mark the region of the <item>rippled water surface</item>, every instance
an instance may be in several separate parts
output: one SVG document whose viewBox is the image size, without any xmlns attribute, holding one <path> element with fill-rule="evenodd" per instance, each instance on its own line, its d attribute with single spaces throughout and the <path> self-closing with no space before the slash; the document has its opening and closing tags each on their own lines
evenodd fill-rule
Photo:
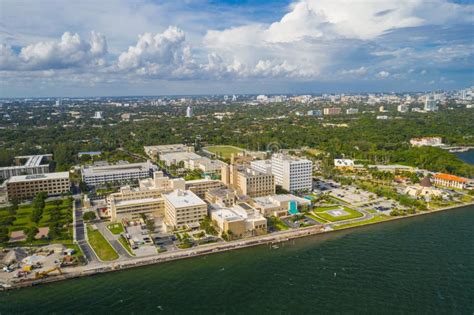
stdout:
<svg viewBox="0 0 474 315">
<path fill-rule="evenodd" d="M 474 206 L 405 220 L 297 240 L 286 243 L 277 249 L 263 246 L 140 268 L 19 290 L 0 294 L 0 314 L 38 313 L 100 313 L 104 314 L 183 313 L 297 314 L 323 312 L 384 313 L 444 313 L 473 314 L 474 307 Z"/>
</svg>

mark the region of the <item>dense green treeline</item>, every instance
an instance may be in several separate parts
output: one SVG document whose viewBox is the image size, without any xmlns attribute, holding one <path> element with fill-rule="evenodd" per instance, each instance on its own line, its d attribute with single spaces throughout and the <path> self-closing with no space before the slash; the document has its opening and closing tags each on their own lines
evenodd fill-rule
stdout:
<svg viewBox="0 0 474 315">
<path fill-rule="evenodd" d="M 23 121 L 15 127 L 1 129 L 0 165 L 10 165 L 13 155 L 52 152 L 55 157 L 55 166 L 57 170 L 64 170 L 78 162 L 77 152 L 93 150 L 112 151 L 122 147 L 131 152 L 142 153 L 144 145 L 175 143 L 202 144 L 230 144 L 253 150 L 264 150 L 268 148 L 298 148 L 302 146 L 314 147 L 325 151 L 332 157 L 344 157 L 365 160 L 375 163 L 399 163 L 466 176 L 474 176 L 474 168 L 458 159 L 455 155 L 437 148 L 412 148 L 409 144 L 410 138 L 421 136 L 442 136 L 444 142 L 449 144 L 474 146 L 474 131 L 472 125 L 474 118 L 474 111 L 466 109 L 445 110 L 430 114 L 412 113 L 401 115 L 389 114 L 392 119 L 386 120 L 375 120 L 376 114 L 345 115 L 321 118 L 302 116 L 296 116 L 294 112 L 301 109 L 301 105 L 273 104 L 256 106 L 228 105 L 195 106 L 196 117 L 189 119 L 182 116 L 183 107 L 163 106 L 132 109 L 139 121 L 123 122 L 119 120 L 119 109 L 99 108 L 104 111 L 105 120 L 91 123 L 90 119 L 79 119 L 72 125 L 63 121 L 67 115 L 62 114 L 54 117 L 55 121 L 45 124 L 43 120 L 35 121 Z M 229 116 L 221 120 L 214 118 L 213 112 L 230 112 Z M 92 109 L 86 108 L 87 115 L 92 114 Z"/>
</svg>

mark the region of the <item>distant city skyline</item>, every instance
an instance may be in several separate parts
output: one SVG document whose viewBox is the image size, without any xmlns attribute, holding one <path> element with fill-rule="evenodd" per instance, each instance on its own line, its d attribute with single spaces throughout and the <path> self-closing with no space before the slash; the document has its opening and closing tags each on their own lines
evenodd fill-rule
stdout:
<svg viewBox="0 0 474 315">
<path fill-rule="evenodd" d="M 474 85 L 473 1 L 419 0 L 348 1 L 312 0 L 286 1 L 213 1 L 197 0 L 187 1 L 121 0 L 62 2 L 53 0 L 37 1 L 22 1 L 4 0 L 0 5 L 2 20 L 0 27 L 0 97 L 82 97 L 105 96 L 250 94 L 294 94 L 384 92 L 414 92 L 461 89 Z"/>
</svg>

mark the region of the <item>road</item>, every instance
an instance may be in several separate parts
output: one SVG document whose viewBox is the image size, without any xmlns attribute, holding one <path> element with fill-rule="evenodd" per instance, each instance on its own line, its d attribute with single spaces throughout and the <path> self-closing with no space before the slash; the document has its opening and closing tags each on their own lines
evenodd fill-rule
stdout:
<svg viewBox="0 0 474 315">
<path fill-rule="evenodd" d="M 99 263 L 99 261 L 92 249 L 88 243 L 85 238 L 85 230 L 84 223 L 82 217 L 82 209 L 80 201 L 81 200 L 75 199 L 75 209 L 74 213 L 75 217 L 75 223 L 74 227 L 76 235 L 76 240 L 78 245 L 89 263 Z"/>
</svg>

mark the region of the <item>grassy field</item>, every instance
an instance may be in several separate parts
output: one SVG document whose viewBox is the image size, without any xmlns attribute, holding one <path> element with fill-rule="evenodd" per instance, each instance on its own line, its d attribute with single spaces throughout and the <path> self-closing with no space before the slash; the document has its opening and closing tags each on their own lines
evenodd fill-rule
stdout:
<svg viewBox="0 0 474 315">
<path fill-rule="evenodd" d="M 119 241 L 123 247 L 127 250 L 130 255 L 135 256 L 135 255 L 132 250 L 129 244 L 125 238 L 124 236 L 120 236 Z"/>
<path fill-rule="evenodd" d="M 115 260 L 119 257 L 117 253 L 108 242 L 105 238 L 98 230 L 93 230 L 88 224 L 87 229 L 87 233 L 90 245 L 94 250 L 101 260 L 106 261 L 110 261 Z"/>
<path fill-rule="evenodd" d="M 313 210 L 315 214 L 319 217 L 331 222 L 336 222 L 345 220 L 349 219 L 358 218 L 363 216 L 363 214 L 357 211 L 347 207 L 341 206 L 336 206 L 332 207 L 320 207 L 316 208 Z M 328 211 L 334 210 L 341 209 L 341 208 L 349 214 L 347 215 L 335 217 L 328 213 Z"/>
<path fill-rule="evenodd" d="M 212 146 L 204 147 L 204 149 L 208 151 L 217 155 L 218 157 L 226 159 L 230 159 L 232 153 L 236 154 L 245 150 L 242 149 L 234 146 L 226 145 L 222 145 L 220 146 Z"/>
<path fill-rule="evenodd" d="M 334 229 L 341 229 L 348 228 L 352 227 L 365 225 L 367 224 L 379 222 L 389 220 L 390 218 L 389 216 L 381 215 L 380 216 L 376 216 L 368 220 L 353 223 L 338 225 L 340 226 L 335 226 Z"/>
<path fill-rule="evenodd" d="M 111 223 L 113 224 L 109 224 L 107 227 L 114 235 L 118 235 L 122 233 L 124 233 L 124 228 L 122 224 L 120 223 Z"/>
</svg>

